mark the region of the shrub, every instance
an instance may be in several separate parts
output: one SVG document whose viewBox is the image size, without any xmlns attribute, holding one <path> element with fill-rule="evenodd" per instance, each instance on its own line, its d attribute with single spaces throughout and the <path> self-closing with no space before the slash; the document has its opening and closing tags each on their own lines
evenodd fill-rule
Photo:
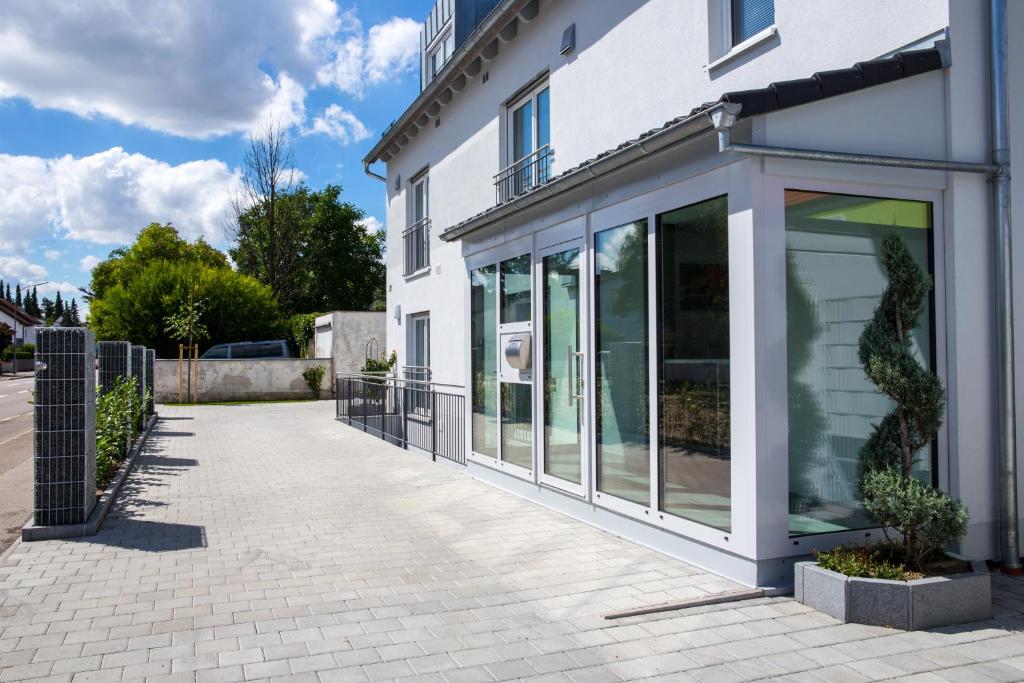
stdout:
<svg viewBox="0 0 1024 683">
<path fill-rule="evenodd" d="M 315 327 L 315 319 L 323 313 L 305 313 L 293 315 L 287 318 L 284 324 L 289 345 L 299 358 L 306 358 L 308 354 L 309 343 L 313 338 Z"/>
<path fill-rule="evenodd" d="M 396 351 L 392 351 L 391 355 L 387 357 L 383 351 L 379 360 L 371 358 L 367 358 L 361 370 L 364 373 L 387 373 L 393 370 L 397 363 L 397 355 Z"/>
<path fill-rule="evenodd" d="M 816 552 L 817 563 L 823 568 L 849 576 L 895 580 L 904 580 L 906 572 L 905 567 L 897 563 L 892 563 L 883 557 L 884 553 L 880 548 L 855 547 L 838 547 L 830 551 Z"/>
<path fill-rule="evenodd" d="M 145 404 L 138 399 L 137 384 L 136 378 L 118 378 L 112 390 L 97 395 L 96 412 L 97 465 L 97 486 L 104 489 L 116 472 L 118 465 L 125 459 L 137 433 L 138 425 L 138 404 Z"/>
<path fill-rule="evenodd" d="M 321 386 L 324 373 L 324 368 L 321 366 L 314 366 L 303 371 L 302 376 L 306 381 L 312 392 L 315 400 L 319 400 L 321 396 Z"/>
<path fill-rule="evenodd" d="M 898 533 L 909 565 L 919 567 L 928 556 L 940 550 L 952 540 L 958 540 L 964 536 L 969 514 L 964 506 L 944 493 L 913 478 L 904 478 L 897 472 L 891 469 L 868 472 L 862 483 L 862 493 L 865 509 L 882 525 L 887 538 L 889 528 Z"/>
<path fill-rule="evenodd" d="M 881 257 L 889 282 L 874 313 L 859 339 L 858 355 L 868 377 L 882 393 L 894 401 L 895 406 L 877 425 L 859 453 L 861 499 L 867 512 L 878 520 L 888 539 L 891 528 L 900 535 L 905 562 L 915 569 L 932 552 L 961 539 L 965 533 L 967 513 L 961 503 L 915 479 L 913 475 L 916 454 L 933 441 L 942 421 L 945 404 L 945 392 L 940 379 L 921 365 L 911 352 L 911 335 L 926 304 L 932 281 L 917 264 L 899 235 L 892 233 L 883 239 Z"/>
</svg>

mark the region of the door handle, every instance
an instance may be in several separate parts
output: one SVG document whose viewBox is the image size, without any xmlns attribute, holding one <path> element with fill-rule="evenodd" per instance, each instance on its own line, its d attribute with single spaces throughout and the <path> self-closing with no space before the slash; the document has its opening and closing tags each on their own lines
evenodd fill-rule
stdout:
<svg viewBox="0 0 1024 683">
<path fill-rule="evenodd" d="M 576 368 L 576 380 L 573 379 L 573 372 L 574 366 L 582 360 L 584 353 L 573 351 L 573 344 L 567 344 L 567 369 L 568 391 L 567 403 L 571 408 L 574 400 L 579 401 L 583 399 L 582 388 L 582 379 L 581 366 Z"/>
</svg>

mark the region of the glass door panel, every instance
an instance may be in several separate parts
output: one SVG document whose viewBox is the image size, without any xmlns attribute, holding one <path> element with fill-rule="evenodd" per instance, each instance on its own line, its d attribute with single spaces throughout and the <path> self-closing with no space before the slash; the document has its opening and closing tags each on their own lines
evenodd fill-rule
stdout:
<svg viewBox="0 0 1024 683">
<path fill-rule="evenodd" d="M 648 324 L 647 239 L 648 223 L 646 219 L 595 233 L 594 269 L 596 439 L 597 491 L 644 505 L 650 505 L 650 450 Z"/>
<path fill-rule="evenodd" d="M 580 330 L 580 249 L 575 247 L 543 257 L 543 387 L 544 396 L 543 435 L 544 473 L 575 484 L 581 484 L 583 406 L 581 373 L 583 369 Z"/>
</svg>

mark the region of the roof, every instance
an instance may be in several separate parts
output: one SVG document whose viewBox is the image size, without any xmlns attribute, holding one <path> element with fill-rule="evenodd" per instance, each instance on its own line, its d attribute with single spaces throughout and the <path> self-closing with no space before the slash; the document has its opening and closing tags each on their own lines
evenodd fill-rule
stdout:
<svg viewBox="0 0 1024 683">
<path fill-rule="evenodd" d="M 858 63 L 849 68 L 818 72 L 807 78 L 774 82 L 763 88 L 724 93 L 718 100 L 703 104 L 682 115 L 558 174 L 545 183 L 503 204 L 499 204 L 444 230 L 440 236 L 445 242 L 457 239 L 494 221 L 522 210 L 558 192 L 594 179 L 600 175 L 596 171 L 598 165 L 612 166 L 606 172 L 635 161 L 627 153 L 638 148 L 644 152 L 635 158 L 648 155 L 654 147 L 666 147 L 678 139 L 659 146 L 658 139 L 686 128 L 690 134 L 686 138 L 712 129 L 709 114 L 727 104 L 741 105 L 737 118 L 744 118 L 773 112 L 845 94 L 950 66 L 946 45 L 940 44 L 933 48 L 898 52 L 891 56 Z M 620 156 L 622 163 L 607 163 Z"/>
<path fill-rule="evenodd" d="M 22 309 L 17 307 L 12 303 L 4 299 L 0 298 L 0 312 L 4 313 L 11 318 L 16 320 L 19 325 L 32 326 L 40 326 L 44 324 L 43 320 L 29 314 Z"/>
</svg>

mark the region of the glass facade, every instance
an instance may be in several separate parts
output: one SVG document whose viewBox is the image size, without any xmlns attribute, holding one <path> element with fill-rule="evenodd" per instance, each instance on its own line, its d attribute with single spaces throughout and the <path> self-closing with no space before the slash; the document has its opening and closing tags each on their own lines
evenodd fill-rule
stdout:
<svg viewBox="0 0 1024 683">
<path fill-rule="evenodd" d="M 599 491 L 643 505 L 650 504 L 649 381 L 648 333 L 647 231 L 647 219 L 595 233 L 594 294 L 595 328 L 597 487 Z"/>
<path fill-rule="evenodd" d="M 879 256 L 883 237 L 893 231 L 903 239 L 921 268 L 931 273 L 932 205 L 926 202 L 786 190 L 786 220 L 789 452 L 789 531 L 794 536 L 874 527 L 858 503 L 858 454 L 873 428 L 894 405 L 867 378 L 858 359 L 858 339 L 878 304 L 888 281 Z M 928 306 L 913 334 L 912 351 L 922 365 L 933 368 L 932 306 Z M 917 454 L 916 471 L 921 478 L 932 481 L 932 449 L 925 449 Z"/>
<path fill-rule="evenodd" d="M 501 262 L 501 324 L 531 321 L 531 254 L 525 254 L 521 256 Z"/>
<path fill-rule="evenodd" d="M 731 530 L 730 394 L 728 202 L 723 196 L 657 216 L 658 350 L 659 459 L 661 511 L 724 530 Z"/>
<path fill-rule="evenodd" d="M 502 415 L 501 422 L 501 455 L 502 461 L 527 469 L 533 469 L 532 389 L 532 384 L 501 383 L 501 394 Z"/>
<path fill-rule="evenodd" d="M 575 484 L 581 483 L 581 443 L 583 401 L 577 399 L 581 385 L 580 378 L 583 368 L 579 361 L 580 343 L 580 249 L 573 248 L 543 257 L 543 293 L 544 339 L 543 378 L 544 404 L 544 472 Z"/>
<path fill-rule="evenodd" d="M 497 270 L 494 264 L 472 271 L 471 276 L 471 329 L 472 399 L 472 448 L 476 453 L 497 459 L 498 422 L 497 343 Z"/>
</svg>

